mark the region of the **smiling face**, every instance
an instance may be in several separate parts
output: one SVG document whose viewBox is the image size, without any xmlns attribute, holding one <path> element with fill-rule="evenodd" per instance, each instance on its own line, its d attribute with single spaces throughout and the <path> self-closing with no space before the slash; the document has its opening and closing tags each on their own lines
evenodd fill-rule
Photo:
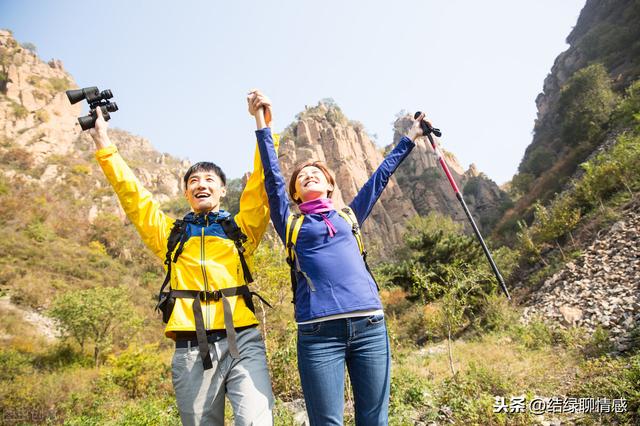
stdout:
<svg viewBox="0 0 640 426">
<path fill-rule="evenodd" d="M 316 162 L 312 162 L 300 166 L 295 170 L 290 182 L 290 192 L 293 199 L 296 203 L 300 203 L 320 198 L 326 198 L 330 197 L 334 189 L 335 182 L 329 171 L 322 163 Z"/>
<path fill-rule="evenodd" d="M 194 212 L 199 214 L 211 211 L 218 211 L 220 207 L 220 200 L 226 193 L 226 188 L 223 183 L 221 178 L 213 171 L 198 171 L 189 175 L 186 182 L 185 196 L 191 207 Z"/>
</svg>

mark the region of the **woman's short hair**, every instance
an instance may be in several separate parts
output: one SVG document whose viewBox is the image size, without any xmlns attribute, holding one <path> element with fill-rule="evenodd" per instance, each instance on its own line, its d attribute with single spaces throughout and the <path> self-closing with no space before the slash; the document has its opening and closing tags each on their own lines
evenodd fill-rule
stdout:
<svg viewBox="0 0 640 426">
<path fill-rule="evenodd" d="M 289 183 L 289 193 L 291 197 L 296 204 L 301 204 L 303 200 L 295 198 L 296 189 L 295 185 L 297 177 L 301 170 L 306 167 L 312 166 L 317 168 L 321 170 L 325 176 L 330 185 L 335 188 L 335 180 L 331 172 L 323 162 L 311 160 L 300 164 L 296 166 L 292 173 Z M 327 191 L 327 197 L 331 198 L 333 190 Z"/>
</svg>

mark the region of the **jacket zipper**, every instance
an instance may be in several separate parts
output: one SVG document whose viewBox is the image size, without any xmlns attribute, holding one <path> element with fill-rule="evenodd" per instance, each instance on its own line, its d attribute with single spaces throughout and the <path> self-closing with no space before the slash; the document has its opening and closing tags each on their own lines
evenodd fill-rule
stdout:
<svg viewBox="0 0 640 426">
<path fill-rule="evenodd" d="M 209 310 L 207 302 L 208 282 L 205 265 L 205 228 L 208 227 L 208 216 L 205 216 L 205 227 L 202 228 L 201 233 L 201 258 L 200 262 L 203 275 L 205 295 L 205 299 L 204 303 L 205 307 L 205 329 L 211 329 L 210 325 Z"/>
</svg>

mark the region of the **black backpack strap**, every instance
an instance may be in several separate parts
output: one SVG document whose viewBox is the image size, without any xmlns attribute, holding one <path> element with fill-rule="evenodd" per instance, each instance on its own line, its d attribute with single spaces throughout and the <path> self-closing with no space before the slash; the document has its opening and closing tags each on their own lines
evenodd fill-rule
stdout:
<svg viewBox="0 0 640 426">
<path fill-rule="evenodd" d="M 238 252 L 243 272 L 245 283 L 248 284 L 253 282 L 253 278 L 245 258 L 244 255 L 245 249 L 243 245 L 247 240 L 247 236 L 240 229 L 233 218 L 228 217 L 219 221 L 226 236 L 233 240 Z"/>
<path fill-rule="evenodd" d="M 167 242 L 167 250 L 164 263 L 167 267 L 167 272 L 164 280 L 161 286 L 158 296 L 158 303 L 160 303 L 164 289 L 170 283 L 172 264 L 172 254 L 177 245 L 180 243 L 180 247 L 176 250 L 176 254 L 173 259 L 173 263 L 175 263 L 179 255 L 182 251 L 182 249 L 187 238 L 186 227 L 187 225 L 185 221 L 180 219 L 176 219 L 170 232 Z M 158 310 L 158 304 L 155 309 Z"/>
</svg>

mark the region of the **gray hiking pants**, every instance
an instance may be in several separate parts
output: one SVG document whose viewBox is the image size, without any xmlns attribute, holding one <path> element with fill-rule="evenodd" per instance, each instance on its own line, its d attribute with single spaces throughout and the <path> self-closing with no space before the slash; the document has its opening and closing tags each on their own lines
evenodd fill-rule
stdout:
<svg viewBox="0 0 640 426">
<path fill-rule="evenodd" d="M 224 398 L 226 394 L 233 408 L 235 425 L 273 425 L 272 411 L 274 402 L 270 378 L 268 371 L 264 344 L 259 330 L 255 327 L 237 332 L 237 343 L 240 359 L 233 359 L 229 353 L 226 337 L 209 345 L 213 368 L 204 371 L 197 344 L 187 348 L 176 348 L 172 362 L 172 379 L 182 424 L 186 426 L 215 425 L 224 425 Z"/>
</svg>

